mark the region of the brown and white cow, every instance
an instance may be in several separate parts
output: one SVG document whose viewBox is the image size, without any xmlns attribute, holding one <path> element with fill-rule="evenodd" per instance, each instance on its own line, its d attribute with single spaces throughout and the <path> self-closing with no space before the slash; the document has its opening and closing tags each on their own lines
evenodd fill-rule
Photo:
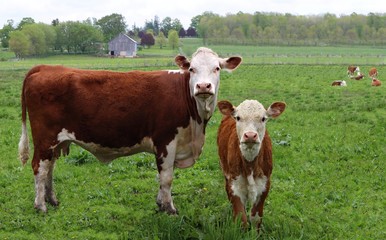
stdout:
<svg viewBox="0 0 386 240">
<path fill-rule="evenodd" d="M 352 76 L 350 77 L 351 79 L 360 80 L 364 78 L 364 75 L 363 74 L 359 74 L 356 76 Z"/>
<path fill-rule="evenodd" d="M 349 78 L 353 78 L 355 73 L 357 73 L 358 77 L 360 74 L 360 70 L 359 66 L 354 66 L 350 65 L 349 67 L 348 65 L 347 72 Z"/>
<path fill-rule="evenodd" d="M 346 87 L 347 85 L 346 81 L 344 80 L 336 80 L 334 81 L 333 81 L 331 85 L 334 86 L 339 86 Z"/>
<path fill-rule="evenodd" d="M 371 86 L 381 86 L 381 84 L 382 84 L 380 80 L 375 78 L 372 78 L 372 81 Z"/>
<path fill-rule="evenodd" d="M 369 72 L 369 77 L 372 78 L 372 79 L 377 77 L 378 75 L 377 69 L 374 67 L 370 69 Z"/>
<path fill-rule="evenodd" d="M 70 144 L 74 143 L 89 151 L 102 162 L 109 162 L 119 157 L 131 155 L 140 152 L 149 152 L 155 155 L 159 175 L 160 187 L 156 202 L 161 210 L 171 214 L 178 213 L 172 201 L 171 188 L 174 168 L 186 168 L 192 166 L 200 155 L 204 144 L 205 128 L 215 108 L 220 80 L 220 70 L 225 69 L 231 71 L 237 68 L 242 61 L 240 57 L 221 58 L 209 48 L 199 48 L 193 55 L 191 61 L 183 56 L 176 56 L 175 61 L 182 70 L 176 71 L 142 71 L 120 72 L 84 70 L 44 65 L 33 67 L 25 77 L 22 93 L 22 133 L 19 144 L 20 159 L 24 165 L 28 158 L 28 141 L 26 120 L 28 112 L 34 146 L 32 166 L 35 177 L 35 189 L 36 195 L 34 206 L 44 212 L 47 212 L 46 201 L 55 206 L 59 204 L 54 192 L 52 178 L 55 161 L 61 154 L 68 154 Z"/>
<path fill-rule="evenodd" d="M 259 230 L 262 220 L 264 202 L 270 189 L 270 178 L 272 170 L 272 144 L 266 126 L 268 119 L 277 117 L 285 110 L 286 104 L 283 102 L 275 102 L 266 110 L 262 104 L 255 100 L 246 100 L 236 107 L 227 101 L 219 101 L 218 107 L 223 116 L 221 123 L 219 127 L 217 141 L 221 167 L 225 178 L 225 186 L 228 198 L 233 207 L 233 217 L 235 218 L 240 214 L 244 226 L 248 225 L 246 210 L 247 203 L 249 202 L 253 205 L 250 214 L 250 220 Z"/>
</svg>

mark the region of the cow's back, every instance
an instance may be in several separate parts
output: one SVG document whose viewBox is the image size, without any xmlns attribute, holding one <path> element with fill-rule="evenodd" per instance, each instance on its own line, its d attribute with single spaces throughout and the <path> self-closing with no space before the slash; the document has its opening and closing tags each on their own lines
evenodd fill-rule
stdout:
<svg viewBox="0 0 386 240">
<path fill-rule="evenodd" d="M 46 66 L 42 65 L 31 69 L 25 80 L 24 93 L 32 129 L 44 130 L 45 127 L 56 134 L 64 128 L 70 132 L 74 132 L 77 139 L 86 142 L 98 142 L 101 146 L 116 148 L 138 144 L 145 137 L 153 136 L 154 141 L 171 141 L 176 132 L 166 133 L 172 129 L 179 126 L 186 127 L 189 123 L 189 112 L 186 102 L 187 81 L 185 74 L 170 74 L 166 71 L 157 71 L 147 72 L 143 71 L 121 72 L 84 70 L 67 68 L 60 66 Z"/>
</svg>

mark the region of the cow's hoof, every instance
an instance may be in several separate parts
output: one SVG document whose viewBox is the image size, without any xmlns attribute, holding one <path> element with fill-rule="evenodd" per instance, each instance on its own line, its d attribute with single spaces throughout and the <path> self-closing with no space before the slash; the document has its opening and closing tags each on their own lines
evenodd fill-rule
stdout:
<svg viewBox="0 0 386 240">
<path fill-rule="evenodd" d="M 178 215 L 178 210 L 172 207 L 171 204 L 158 204 L 159 208 L 160 213 L 161 212 L 165 212 L 170 215 Z"/>
<path fill-rule="evenodd" d="M 34 208 L 43 213 L 47 213 L 47 208 L 45 204 L 36 204 L 35 202 L 34 207 Z"/>
</svg>

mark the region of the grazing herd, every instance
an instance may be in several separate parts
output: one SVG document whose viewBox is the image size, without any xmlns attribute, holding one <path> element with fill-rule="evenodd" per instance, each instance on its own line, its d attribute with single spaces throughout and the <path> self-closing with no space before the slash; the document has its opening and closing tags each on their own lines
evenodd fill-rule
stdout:
<svg viewBox="0 0 386 240">
<path fill-rule="evenodd" d="M 347 74 L 350 80 L 351 79 L 356 80 L 360 80 L 364 78 L 365 77 L 361 72 L 359 66 L 354 66 L 350 65 L 347 69 Z M 371 80 L 371 86 L 381 86 L 381 82 L 378 78 L 377 80 L 378 73 L 377 69 L 375 67 L 371 67 L 368 73 L 368 76 Z M 347 86 L 347 82 L 344 80 L 336 80 L 332 82 L 331 86 L 341 86 L 343 87 Z"/>
</svg>

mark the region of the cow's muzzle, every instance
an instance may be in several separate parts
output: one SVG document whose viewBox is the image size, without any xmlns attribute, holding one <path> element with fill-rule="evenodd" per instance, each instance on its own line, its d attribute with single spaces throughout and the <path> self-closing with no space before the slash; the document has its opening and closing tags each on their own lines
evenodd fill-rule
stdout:
<svg viewBox="0 0 386 240">
<path fill-rule="evenodd" d="M 196 87 L 195 96 L 202 97 L 202 98 L 206 98 L 210 96 L 214 95 L 213 90 L 212 92 L 213 87 L 211 83 L 199 83 L 195 85 L 197 86 Z"/>
</svg>

